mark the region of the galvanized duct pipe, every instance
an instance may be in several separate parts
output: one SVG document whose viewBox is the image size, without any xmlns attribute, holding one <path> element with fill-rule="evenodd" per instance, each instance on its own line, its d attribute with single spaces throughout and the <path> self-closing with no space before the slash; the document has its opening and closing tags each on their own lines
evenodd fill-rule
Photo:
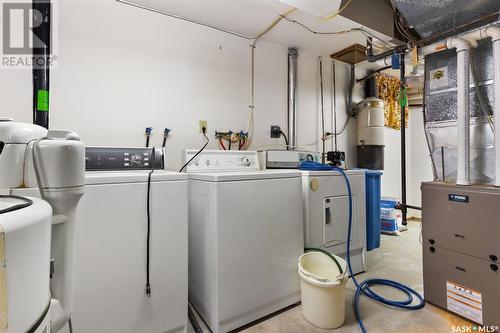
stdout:
<svg viewBox="0 0 500 333">
<path fill-rule="evenodd" d="M 288 51 L 288 105 L 287 134 L 289 141 L 289 145 L 290 149 L 295 149 L 297 145 L 297 123 L 298 103 L 297 96 L 298 92 L 297 85 L 297 73 L 298 51 L 296 48 L 289 48 Z"/>
<path fill-rule="evenodd" d="M 456 48 L 457 54 L 457 181 L 457 185 L 470 185 L 470 107 L 469 88 L 470 84 L 469 67 L 470 63 L 469 56 L 469 49 L 470 45 L 468 41 L 460 38 L 452 38 L 447 40 L 447 46 L 449 49 Z"/>
</svg>

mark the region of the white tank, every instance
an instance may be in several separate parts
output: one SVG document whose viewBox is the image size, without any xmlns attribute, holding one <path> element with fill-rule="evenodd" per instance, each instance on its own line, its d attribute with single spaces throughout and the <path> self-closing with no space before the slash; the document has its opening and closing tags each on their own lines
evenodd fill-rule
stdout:
<svg viewBox="0 0 500 333">
<path fill-rule="evenodd" d="M 24 178 L 23 174 L 24 166 L 25 153 L 28 143 L 41 137 L 46 136 L 47 130 L 40 126 L 32 124 L 14 122 L 10 119 L 6 118 L 0 118 L 0 188 L 15 188 L 24 186 Z"/>
<path fill-rule="evenodd" d="M 51 245 L 51 255 L 54 259 L 55 271 L 50 282 L 50 288 L 53 298 L 51 302 L 51 330 L 56 332 L 66 324 L 71 315 L 73 299 L 74 255 L 75 218 L 76 209 L 79 201 L 84 192 L 85 176 L 85 147 L 76 133 L 68 131 L 53 130 L 48 131 L 41 127 L 31 124 L 14 122 L 10 120 L 0 121 L 0 148 L 4 147 L 0 152 L 0 188 L 9 188 L 12 195 L 31 196 L 39 196 L 50 204 L 53 211 Z"/>
<path fill-rule="evenodd" d="M 0 272 L 0 331 L 6 333 L 28 332 L 31 328 L 35 332 L 48 332 L 50 295 L 49 284 L 51 233 L 51 223 L 52 209 L 48 203 L 39 199 L 31 198 L 8 198 L 0 195 L 0 258 L 3 268 Z M 29 200 L 33 201 L 31 205 L 21 209 L 23 204 L 29 204 Z M 35 329 L 33 325 L 38 321 L 39 325 Z"/>
<path fill-rule="evenodd" d="M 384 146 L 384 111 L 385 103 L 381 100 L 373 97 L 369 97 L 361 101 L 358 105 L 359 114 L 357 122 L 358 124 L 358 145 L 365 145 Z"/>
</svg>

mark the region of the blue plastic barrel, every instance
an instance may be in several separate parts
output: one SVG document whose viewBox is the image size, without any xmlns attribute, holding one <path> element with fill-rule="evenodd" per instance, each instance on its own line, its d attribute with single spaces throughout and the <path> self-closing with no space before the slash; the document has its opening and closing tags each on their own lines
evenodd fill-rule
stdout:
<svg viewBox="0 0 500 333">
<path fill-rule="evenodd" d="M 367 251 L 380 247 L 381 221 L 380 211 L 381 205 L 381 181 L 382 171 L 374 170 L 365 170 L 366 174 L 365 178 L 366 194 L 366 229 Z"/>
</svg>

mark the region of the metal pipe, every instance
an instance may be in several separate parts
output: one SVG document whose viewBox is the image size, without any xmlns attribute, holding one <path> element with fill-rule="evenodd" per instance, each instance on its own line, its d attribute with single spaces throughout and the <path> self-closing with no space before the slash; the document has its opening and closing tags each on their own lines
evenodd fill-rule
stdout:
<svg viewBox="0 0 500 333">
<path fill-rule="evenodd" d="M 35 41 L 33 47 L 33 67 L 32 71 L 33 85 L 33 123 L 48 129 L 49 125 L 49 98 L 50 76 L 51 46 L 51 4 L 50 0 L 33 0 L 32 5 L 33 12 L 32 16 L 33 22 L 33 40 L 40 40 L 39 46 Z"/>
<path fill-rule="evenodd" d="M 290 149 L 295 149 L 297 145 L 297 119 L 298 107 L 297 92 L 298 94 L 297 85 L 297 74 L 298 52 L 297 48 L 289 48 L 288 51 L 288 109 L 287 130 L 287 134 L 289 141 Z"/>
<path fill-rule="evenodd" d="M 401 169 L 401 181 L 402 199 L 401 203 L 402 217 L 402 223 L 405 227 L 407 224 L 407 215 L 406 176 L 406 124 L 405 105 L 401 105 Z M 406 87 L 405 72 L 405 54 L 403 51 L 400 55 L 400 94 L 403 94 Z M 402 97 L 400 95 L 400 100 Z"/>
<path fill-rule="evenodd" d="M 336 67 L 335 62 L 336 61 L 332 60 L 331 65 L 332 66 L 331 71 L 331 89 L 330 93 L 331 101 L 331 115 L 332 127 L 334 135 L 334 147 L 334 151 L 338 151 L 337 129 L 337 120 L 336 97 Z"/>
<path fill-rule="evenodd" d="M 437 34 L 420 40 L 417 43 L 418 46 L 426 45 L 437 42 L 436 41 L 444 39 L 449 36 L 456 35 L 456 33 L 462 31 L 470 30 L 471 27 L 482 25 L 484 26 L 486 23 L 496 21 L 499 17 L 499 12 L 494 12 L 484 16 L 478 19 L 474 20 Z"/>
<path fill-rule="evenodd" d="M 322 147 L 322 151 L 321 160 L 324 165 L 326 161 L 326 137 L 325 124 L 324 105 L 324 101 L 323 80 L 323 61 L 321 55 L 319 58 L 319 67 L 320 87 L 321 109 L 321 128 L 322 132 L 321 135 Z"/>
<path fill-rule="evenodd" d="M 469 50 L 470 44 L 466 40 L 459 38 L 452 38 L 447 41 L 447 48 L 456 48 L 457 54 L 457 181 L 457 185 L 470 185 L 470 112 L 469 89 L 470 84 L 469 67 Z"/>
</svg>

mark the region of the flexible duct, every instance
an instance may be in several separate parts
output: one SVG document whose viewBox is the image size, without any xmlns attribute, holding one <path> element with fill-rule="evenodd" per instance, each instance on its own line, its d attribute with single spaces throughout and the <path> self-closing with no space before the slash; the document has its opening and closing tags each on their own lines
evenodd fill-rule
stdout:
<svg viewBox="0 0 500 333">
<path fill-rule="evenodd" d="M 493 46 L 494 72 L 494 107 L 495 129 L 495 174 L 496 176 L 495 181 L 495 185 L 500 187 L 500 134 L 498 131 L 500 128 L 500 27 L 490 27 L 479 30 L 479 37 L 476 39 L 481 39 L 491 37 Z"/>
<path fill-rule="evenodd" d="M 296 139 L 297 137 L 297 115 L 298 111 L 297 90 L 297 73 L 298 51 L 296 48 L 289 48 L 288 51 L 288 127 L 287 134 L 289 141 L 289 145 L 293 150 L 297 145 Z"/>
</svg>

